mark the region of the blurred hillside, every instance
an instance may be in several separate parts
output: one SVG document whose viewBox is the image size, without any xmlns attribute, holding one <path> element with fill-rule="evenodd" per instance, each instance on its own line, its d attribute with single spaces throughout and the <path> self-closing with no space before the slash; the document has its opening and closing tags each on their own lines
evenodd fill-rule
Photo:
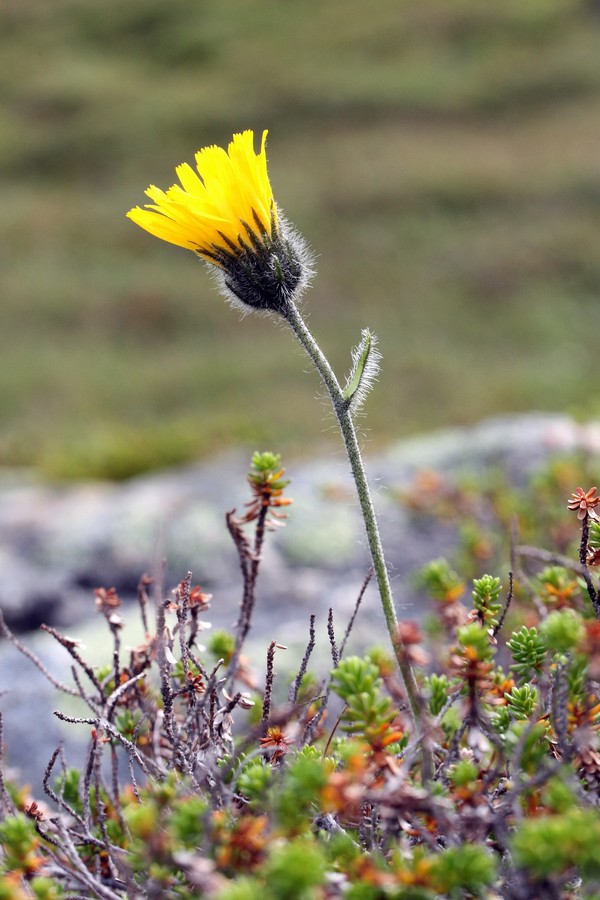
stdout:
<svg viewBox="0 0 600 900">
<path fill-rule="evenodd" d="M 567 409 L 585 416 L 600 412 L 593 376 L 600 324 L 600 12 L 591 0 L 381 0 L 375 5 L 354 0 L 127 0 L 3 0 L 0 10 L 0 281 L 0 464 L 33 463 L 54 474 L 124 476 L 134 471 L 206 455 L 232 443 L 301 454 L 316 446 L 338 446 L 337 436 L 313 397 L 320 387 L 290 336 L 269 320 L 243 319 L 224 304 L 194 256 L 151 238 L 123 217 L 151 182 L 166 187 L 174 181 L 174 166 L 206 143 L 226 143 L 234 130 L 269 128 L 269 169 L 277 201 L 318 253 L 318 276 L 304 303 L 313 329 L 341 376 L 363 326 L 379 333 L 385 366 L 364 421 L 375 442 L 450 423 L 467 423 L 500 411 Z"/>
</svg>

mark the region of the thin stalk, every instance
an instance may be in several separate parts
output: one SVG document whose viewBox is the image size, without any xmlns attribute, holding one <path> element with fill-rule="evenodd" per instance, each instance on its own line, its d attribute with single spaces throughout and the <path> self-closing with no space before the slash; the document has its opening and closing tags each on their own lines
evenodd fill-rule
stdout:
<svg viewBox="0 0 600 900">
<path fill-rule="evenodd" d="M 324 382 L 340 427 L 355 483 L 367 535 L 373 567 L 375 573 L 387 628 L 405 687 L 413 717 L 422 742 L 422 768 L 424 781 L 432 777 L 432 763 L 423 726 L 423 710 L 413 669 L 398 632 L 398 625 L 390 582 L 375 512 L 353 420 L 341 387 L 333 370 L 294 304 L 290 302 L 285 317 L 297 338 L 308 354 Z"/>
</svg>

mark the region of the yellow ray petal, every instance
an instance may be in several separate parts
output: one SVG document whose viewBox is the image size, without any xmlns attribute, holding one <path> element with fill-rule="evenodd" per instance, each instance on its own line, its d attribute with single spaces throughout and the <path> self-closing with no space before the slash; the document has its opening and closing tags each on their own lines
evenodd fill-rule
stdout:
<svg viewBox="0 0 600 900">
<path fill-rule="evenodd" d="M 187 162 L 177 166 L 176 171 L 180 183 L 172 185 L 165 191 L 151 184 L 145 193 L 154 202 L 143 209 L 138 207 L 128 213 L 133 222 L 159 238 L 201 253 L 215 247 L 231 252 L 231 243 L 239 247 L 241 252 L 248 243 L 247 227 L 251 229 L 259 241 L 266 235 L 273 237 L 272 229 L 277 227 L 276 210 L 268 174 L 265 148 L 267 131 L 263 131 L 259 153 L 254 152 L 254 133 L 248 130 L 234 135 L 226 152 L 222 147 L 210 146 L 199 150 L 195 156 L 197 174 Z"/>
</svg>

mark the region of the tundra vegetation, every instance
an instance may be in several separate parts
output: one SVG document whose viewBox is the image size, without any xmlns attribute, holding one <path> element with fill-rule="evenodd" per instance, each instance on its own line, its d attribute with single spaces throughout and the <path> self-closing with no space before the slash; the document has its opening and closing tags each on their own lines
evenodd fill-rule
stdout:
<svg viewBox="0 0 600 900">
<path fill-rule="evenodd" d="M 600 604 L 595 566 L 600 558 L 600 499 L 594 488 L 570 490 L 574 477 L 587 475 L 585 458 L 553 460 L 518 491 L 496 478 L 452 484 L 433 472 L 420 475 L 402 497 L 417 530 L 422 517 L 438 516 L 455 524 L 460 538 L 454 560 L 435 559 L 416 575 L 428 612 L 420 623 L 400 621 L 401 642 L 415 672 L 423 718 L 417 732 L 393 654 L 379 646 L 348 656 L 347 639 L 353 627 L 364 639 L 369 624 L 360 607 L 366 583 L 357 587 L 356 611 L 349 622 L 338 622 L 332 609 L 326 621 L 306 621 L 306 651 L 292 666 L 274 634 L 261 660 L 250 660 L 244 651 L 255 603 L 260 601 L 260 552 L 293 510 L 278 456 L 255 453 L 249 475 L 250 500 L 242 513 L 228 512 L 225 521 L 239 557 L 243 593 L 234 630 L 215 633 L 203 629 L 212 600 L 187 572 L 173 591 L 146 575 L 140 579 L 138 599 L 145 635 L 142 645 L 127 649 L 119 596 L 113 589 L 97 589 L 94 600 L 109 637 L 105 666 L 91 668 L 74 640 L 48 627 L 48 640 L 57 640 L 72 659 L 73 683 L 56 685 L 68 699 L 68 713 L 57 709 L 59 719 L 89 728 L 87 759 L 81 770 L 71 767 L 60 745 L 51 756 L 44 778 L 45 797 L 33 797 L 5 772 L 0 785 L 2 808 L 0 898 L 131 898 L 204 896 L 210 898 L 403 898 L 476 897 L 526 899 L 599 896 L 600 798 Z M 314 649 L 319 632 L 327 632 L 328 658 Z M 423 743 L 432 757 L 432 771 L 423 768 Z"/>
</svg>

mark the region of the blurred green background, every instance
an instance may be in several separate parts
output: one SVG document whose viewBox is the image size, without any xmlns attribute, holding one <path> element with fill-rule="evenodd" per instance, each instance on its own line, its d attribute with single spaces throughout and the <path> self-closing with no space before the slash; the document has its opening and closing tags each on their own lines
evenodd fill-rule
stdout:
<svg viewBox="0 0 600 900">
<path fill-rule="evenodd" d="M 223 302 L 195 256 L 151 238 L 124 218 L 150 182 L 166 187 L 174 181 L 174 167 L 207 143 L 226 143 L 234 130 L 268 128 L 271 181 L 279 204 L 314 247 L 319 273 L 304 302 L 312 329 L 342 376 L 362 327 L 369 325 L 380 337 L 384 368 L 362 424 L 372 446 L 409 433 L 508 411 L 565 409 L 583 416 L 600 412 L 594 376 L 600 327 L 600 4 L 575 0 L 380 0 L 376 3 L 342 0 L 3 0 L 0 10 L 0 278 L 0 464 L 33 464 L 54 475 L 123 477 L 140 470 L 208 456 L 227 446 L 276 449 L 292 456 L 340 446 L 332 421 L 314 399 L 321 388 L 291 336 L 270 320 L 240 316 Z"/>
</svg>

